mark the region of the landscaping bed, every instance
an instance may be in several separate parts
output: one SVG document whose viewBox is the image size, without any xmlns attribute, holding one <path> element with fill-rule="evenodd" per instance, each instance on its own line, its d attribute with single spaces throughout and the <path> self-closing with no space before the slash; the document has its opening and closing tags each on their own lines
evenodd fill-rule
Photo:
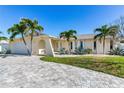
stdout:
<svg viewBox="0 0 124 93">
<path fill-rule="evenodd" d="M 43 60 L 47 62 L 52 62 L 65 64 L 74 66 L 78 67 L 85 68 L 93 70 L 102 72 L 106 73 L 120 77 L 124 78 L 124 57 L 122 56 L 112 56 L 104 57 L 92 56 L 88 56 L 72 57 L 54 57 L 44 56 L 46 57 L 42 57 L 41 60 Z"/>
</svg>

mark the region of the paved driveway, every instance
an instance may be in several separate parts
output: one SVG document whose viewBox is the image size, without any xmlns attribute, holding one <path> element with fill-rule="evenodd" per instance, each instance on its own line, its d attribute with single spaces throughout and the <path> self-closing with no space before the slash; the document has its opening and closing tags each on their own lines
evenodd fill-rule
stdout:
<svg viewBox="0 0 124 93">
<path fill-rule="evenodd" d="M 0 58 L 0 87 L 22 87 L 20 88 L 27 87 L 34 87 L 32 88 L 39 87 L 94 87 L 124 87 L 124 79 L 119 78 L 109 75 L 98 72 L 93 71 L 85 69 L 78 68 L 70 66 L 59 64 L 54 63 L 50 63 L 44 62 L 39 60 L 39 57 L 33 56 L 34 57 L 20 56 L 11 56 L 4 58 Z"/>
</svg>

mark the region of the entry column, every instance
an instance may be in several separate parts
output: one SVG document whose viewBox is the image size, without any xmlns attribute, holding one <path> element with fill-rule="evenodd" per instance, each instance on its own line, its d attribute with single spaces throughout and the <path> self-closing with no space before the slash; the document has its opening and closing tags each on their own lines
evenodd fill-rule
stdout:
<svg viewBox="0 0 124 93">
<path fill-rule="evenodd" d="M 49 56 L 54 56 L 54 52 L 51 40 L 50 38 L 45 38 L 46 50 L 46 54 Z"/>
</svg>

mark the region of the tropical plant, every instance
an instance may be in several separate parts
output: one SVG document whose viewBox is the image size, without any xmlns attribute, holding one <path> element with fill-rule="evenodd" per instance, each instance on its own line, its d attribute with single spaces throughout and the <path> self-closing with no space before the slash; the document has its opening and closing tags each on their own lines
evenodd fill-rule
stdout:
<svg viewBox="0 0 124 93">
<path fill-rule="evenodd" d="M 124 16 L 121 16 L 121 17 L 113 22 L 113 24 L 117 25 L 119 30 L 118 35 L 120 39 L 124 37 Z"/>
<path fill-rule="evenodd" d="M 4 36 L 0 36 L 0 41 L 3 40 L 7 40 L 8 38 Z M 0 55 L 1 53 L 4 54 L 7 52 L 3 50 L 6 50 L 2 48 L 2 52 L 1 50 Z M 0 34 L 3 34 L 1 31 Z"/>
<path fill-rule="evenodd" d="M 83 49 L 80 47 L 79 47 L 75 49 L 75 53 L 78 54 L 84 54 L 84 49 Z"/>
<path fill-rule="evenodd" d="M 21 21 L 24 25 L 25 24 L 28 29 L 26 33 L 26 34 L 31 36 L 31 56 L 32 54 L 32 45 L 34 34 L 39 35 L 40 35 L 40 33 L 45 29 L 40 25 L 39 25 L 37 20 L 33 20 L 33 21 L 27 18 L 22 18 Z"/>
<path fill-rule="evenodd" d="M 103 44 L 103 55 L 105 53 L 104 49 L 105 51 L 105 38 L 108 36 L 112 36 L 114 41 L 114 38 L 115 40 L 116 35 L 118 32 L 118 27 L 116 25 L 108 27 L 107 25 L 104 25 L 100 28 L 96 28 L 94 32 L 97 34 L 94 36 L 94 39 L 97 40 L 97 39 L 100 40 L 100 43 L 102 40 Z"/>
<path fill-rule="evenodd" d="M 60 38 L 66 39 L 68 43 L 68 52 L 70 55 L 70 39 L 72 39 L 72 38 L 76 40 L 77 39 L 76 34 L 77 34 L 76 30 L 69 30 L 67 31 L 61 32 L 59 36 L 60 36 Z"/>
<path fill-rule="evenodd" d="M 61 48 L 60 50 L 60 54 L 65 54 L 65 50 L 66 52 L 65 48 Z"/>
<path fill-rule="evenodd" d="M 84 49 L 84 53 L 87 54 L 92 54 L 93 50 L 92 52 L 92 49 L 88 48 L 86 49 Z"/>
<path fill-rule="evenodd" d="M 112 55 L 124 55 L 124 49 L 122 49 L 118 47 L 116 48 L 115 48 L 109 51 L 109 54 Z"/>
<path fill-rule="evenodd" d="M 113 38 L 114 40 L 119 32 L 119 27 L 117 25 L 113 25 L 109 27 L 109 36 L 110 34 Z"/>
<path fill-rule="evenodd" d="M 26 30 L 27 32 L 27 27 L 25 26 L 26 25 L 20 22 L 19 24 L 15 24 L 11 27 L 8 29 L 8 33 L 11 34 L 10 38 L 11 42 L 16 36 L 21 35 L 23 41 L 27 49 L 28 54 L 30 55 L 30 51 L 27 45 L 26 41 L 24 37 L 25 35 Z"/>
<path fill-rule="evenodd" d="M 116 25 L 113 25 L 109 27 L 109 35 L 112 36 L 113 45 L 115 45 L 115 41 L 119 32 L 120 32 L 119 29 L 120 28 Z"/>
<path fill-rule="evenodd" d="M 92 54 L 93 50 L 92 52 L 92 49 L 88 48 L 87 49 L 83 49 L 80 47 L 78 48 L 76 48 L 75 51 L 76 54 Z"/>
<path fill-rule="evenodd" d="M 3 40 L 7 40 L 7 37 L 3 36 L 0 36 L 0 41 Z M 0 30 L 0 34 L 4 34 L 1 32 Z"/>
</svg>

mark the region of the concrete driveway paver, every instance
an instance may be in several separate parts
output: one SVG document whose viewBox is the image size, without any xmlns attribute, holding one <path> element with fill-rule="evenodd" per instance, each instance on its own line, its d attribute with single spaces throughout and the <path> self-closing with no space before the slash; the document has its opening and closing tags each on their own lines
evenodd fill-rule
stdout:
<svg viewBox="0 0 124 93">
<path fill-rule="evenodd" d="M 26 56 L 9 56 L 5 58 L 1 58 L 0 56 L 0 86 L 1 88 L 5 87 L 9 88 L 11 87 L 18 88 L 16 87 L 23 88 L 43 88 L 41 87 L 50 88 L 48 87 L 52 88 L 56 87 L 63 88 L 69 87 L 70 88 L 74 87 L 76 88 L 81 87 L 96 88 L 106 88 L 113 87 L 111 88 L 118 87 L 124 87 L 124 79 L 113 76 L 99 72 L 94 71 L 81 68 L 74 67 L 62 64 L 60 64 L 49 62 L 44 62 L 39 59 L 39 57 L 35 56 L 30 57 Z"/>
</svg>

